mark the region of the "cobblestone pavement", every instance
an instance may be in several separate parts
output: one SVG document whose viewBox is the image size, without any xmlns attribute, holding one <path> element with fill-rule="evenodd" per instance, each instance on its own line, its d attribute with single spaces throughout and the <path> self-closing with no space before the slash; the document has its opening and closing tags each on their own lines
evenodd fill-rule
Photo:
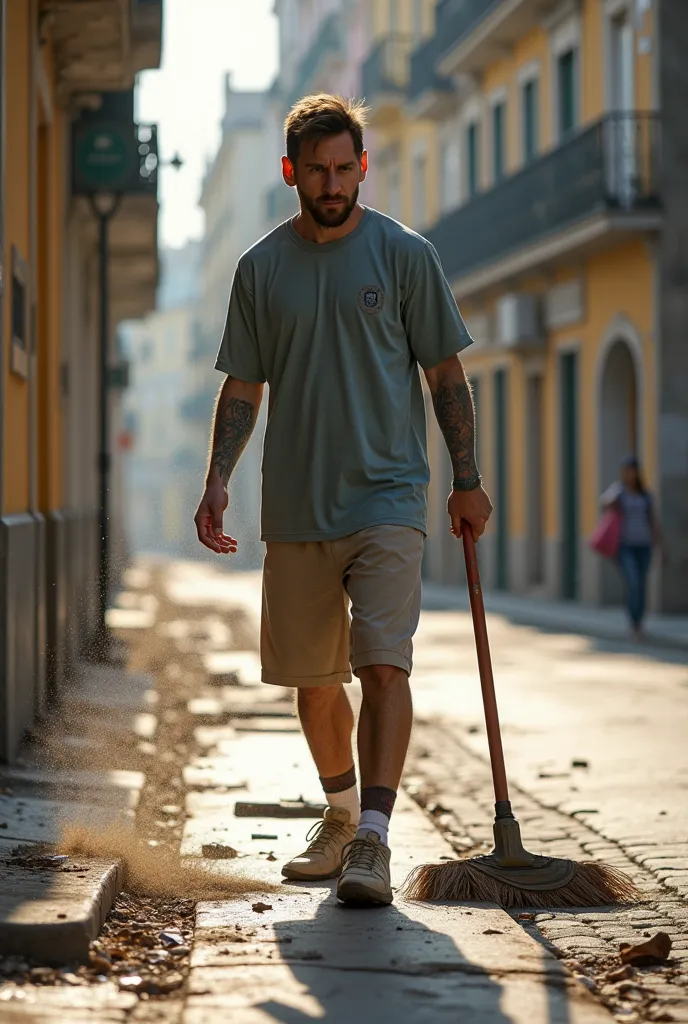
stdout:
<svg viewBox="0 0 688 1024">
<path fill-rule="evenodd" d="M 635 908 L 536 913 L 521 923 L 563 959 L 585 986 L 597 994 L 621 1021 L 688 1021 L 688 749 L 685 740 L 688 722 L 688 657 L 674 652 L 645 650 L 514 626 L 493 615 L 489 623 L 508 770 L 512 780 L 512 799 L 528 846 L 540 852 L 577 859 L 599 859 L 622 868 L 641 885 L 647 900 Z M 418 637 L 414 686 L 417 720 L 405 785 L 451 839 L 457 852 L 481 852 L 490 845 L 493 799 L 469 616 L 460 612 L 424 614 Z M 642 941 L 659 930 L 668 933 L 674 942 L 669 962 L 661 967 L 620 970 L 619 943 Z"/>
</svg>

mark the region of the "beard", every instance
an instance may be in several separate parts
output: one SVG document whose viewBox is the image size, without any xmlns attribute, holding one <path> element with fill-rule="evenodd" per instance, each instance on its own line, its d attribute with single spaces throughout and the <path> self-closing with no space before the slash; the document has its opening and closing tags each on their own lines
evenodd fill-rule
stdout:
<svg viewBox="0 0 688 1024">
<path fill-rule="evenodd" d="M 302 207 L 306 209 L 317 225 L 326 228 L 337 228 L 341 226 L 348 220 L 356 206 L 360 194 L 358 186 L 351 197 L 344 197 L 346 201 L 343 207 L 330 209 L 322 205 L 323 200 L 331 197 L 321 197 L 317 200 L 313 200 L 305 195 L 297 185 L 297 190 Z"/>
</svg>

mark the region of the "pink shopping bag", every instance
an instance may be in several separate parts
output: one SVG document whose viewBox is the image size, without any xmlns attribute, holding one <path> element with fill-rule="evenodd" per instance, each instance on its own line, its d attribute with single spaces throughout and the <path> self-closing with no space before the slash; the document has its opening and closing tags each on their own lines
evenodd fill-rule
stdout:
<svg viewBox="0 0 688 1024">
<path fill-rule="evenodd" d="M 590 547 L 603 556 L 610 559 L 616 559 L 619 553 L 621 530 L 621 514 L 616 508 L 608 508 L 602 515 L 590 539 Z"/>
</svg>

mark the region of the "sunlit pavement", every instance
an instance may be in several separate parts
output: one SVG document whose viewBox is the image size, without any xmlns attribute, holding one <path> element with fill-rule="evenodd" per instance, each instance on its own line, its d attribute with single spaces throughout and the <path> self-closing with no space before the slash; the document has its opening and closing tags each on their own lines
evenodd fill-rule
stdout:
<svg viewBox="0 0 688 1024">
<path fill-rule="evenodd" d="M 628 871 L 643 887 L 647 900 L 638 908 L 529 915 L 516 926 L 501 913 L 511 952 L 525 938 L 554 950 L 570 970 L 578 992 L 588 990 L 621 1020 L 688 1019 L 684 969 L 688 958 L 688 906 L 684 903 L 688 848 L 685 839 L 687 756 L 684 741 L 688 655 L 671 651 L 639 651 L 628 645 L 514 625 L 503 617 L 490 614 L 489 625 L 508 764 L 514 784 L 513 799 L 530 846 L 555 855 L 603 859 Z M 264 922 L 273 946 L 262 947 L 261 966 L 237 988 L 217 952 L 217 942 L 234 920 L 237 906 L 200 910 L 197 960 L 192 960 L 189 1021 L 200 1020 L 210 1006 L 240 1009 L 239 1020 L 350 1019 L 349 993 L 371 977 L 375 980 L 365 1001 L 372 1019 L 385 1012 L 377 970 L 405 973 L 414 948 L 396 949 L 400 938 L 360 919 L 362 931 L 385 945 L 385 964 L 369 959 L 366 942 L 351 940 L 349 918 L 338 964 L 338 914 L 329 888 L 312 889 L 305 905 L 296 893 L 289 897 L 290 911 L 275 903 L 275 920 Z M 427 810 L 429 818 L 458 850 L 489 840 L 492 800 L 470 617 L 465 611 L 424 611 L 417 638 L 413 682 L 417 722 L 405 786 Z M 300 736 L 262 737 L 262 758 L 239 757 L 255 790 L 267 797 L 292 796 L 297 791 L 317 800 L 314 774 Z M 241 608 L 256 643 L 261 582 L 258 574 L 224 575 L 186 564 L 168 576 L 169 593 L 179 602 Z M 618 943 L 636 942 L 660 929 L 673 937 L 672 960 L 666 965 L 641 972 L 619 970 Z M 435 841 L 403 796 L 392 834 L 398 884 L 409 861 L 408 847 Z M 432 1013 L 426 988 L 415 984 L 416 999 L 404 999 L 406 1020 L 442 1020 L 459 1006 L 453 984 L 438 988 Z M 422 945 L 465 954 L 468 918 L 435 914 Z M 507 994 L 487 987 L 487 1003 L 460 1004 L 468 1019 L 520 1019 Z M 297 970 L 280 935 L 311 947 L 317 934 L 319 966 L 302 962 Z M 219 826 L 217 800 L 212 824 L 223 840 L 239 837 L 250 848 L 245 824 L 225 817 Z M 197 797 L 183 846 L 191 853 L 206 825 Z M 297 844 L 298 828 L 278 829 L 277 864 Z M 594 1006 L 567 1005 L 568 994 L 558 1011 L 568 1020 Z M 534 1017 L 550 1003 L 547 992 L 528 999 Z M 265 975 L 267 950 L 287 971 Z M 236 770 L 235 745 L 228 740 L 220 748 Z M 397 907 L 412 920 L 419 916 L 398 900 Z M 396 1018 L 402 1012 L 395 999 L 388 1004 Z M 243 733 L 243 748 L 249 756 L 250 737 Z M 279 749 L 287 744 L 292 754 L 280 758 Z M 364 961 L 373 974 L 358 975 Z M 358 705 L 358 686 L 352 685 L 351 696 Z M 274 759 L 288 764 L 281 774 Z M 340 967 L 350 975 L 336 980 Z M 482 972 L 479 954 L 472 965 Z M 242 950 L 229 944 L 233 958 Z M 415 921 L 421 932 L 429 922 Z"/>
<path fill-rule="evenodd" d="M 660 843 L 675 844 L 688 836 L 688 652 L 641 648 L 570 634 L 557 634 L 523 626 L 514 626 L 501 616 L 490 615 L 488 622 L 507 764 L 511 779 L 545 804 L 581 818 L 606 837 L 622 844 Z M 442 717 L 447 725 L 455 723 L 468 747 L 486 757 L 487 751 L 470 619 L 464 612 L 425 612 L 418 632 L 413 683 L 418 717 Z M 688 859 L 675 865 L 677 881 L 688 882 Z"/>
<path fill-rule="evenodd" d="M 193 940 L 172 967 L 147 965 L 145 950 L 122 984 L 116 959 L 104 977 L 72 991 L 61 976 L 0 984 L 0 998 L 14 1023 L 47 1019 L 195 1023 L 205 1022 L 396 1021 L 545 1022 L 688 1021 L 688 884 L 686 715 L 688 655 L 514 625 L 501 615 L 488 615 L 513 802 L 527 843 L 535 851 L 578 859 L 601 859 L 628 872 L 645 892 L 639 906 L 506 913 L 495 906 L 427 907 L 406 903 L 398 892 L 392 909 L 353 911 L 339 907 L 333 885 L 282 884 L 279 865 L 300 849 L 318 811 L 305 807 L 301 818 L 286 817 L 267 806 L 286 801 L 321 802 L 317 778 L 293 713 L 292 694 L 259 682 L 258 637 L 261 581 L 258 573 L 231 573 L 224 563 L 142 562 L 129 573 L 110 623 L 131 646 L 130 672 L 149 672 L 157 691 L 158 730 L 153 744 L 136 739 L 147 767 L 139 829 L 192 864 L 204 864 L 224 879 L 219 899 L 198 903 Z M 392 825 L 393 883 L 398 887 L 412 865 L 488 847 L 493 804 L 470 616 L 464 611 L 426 610 L 417 635 L 413 681 L 416 721 L 408 765 Z M 642 941 L 659 931 L 668 933 L 674 945 L 665 964 L 639 969 L 621 965 L 618 943 Z M 119 940 L 105 935 L 91 950 L 94 965 Z M 114 906 L 121 922 L 131 913 L 125 896 Z M 250 879 L 238 885 L 229 880 L 238 869 Z M 349 691 L 357 707 L 361 692 L 355 682 Z M 208 860 L 217 850 L 229 860 Z"/>
</svg>

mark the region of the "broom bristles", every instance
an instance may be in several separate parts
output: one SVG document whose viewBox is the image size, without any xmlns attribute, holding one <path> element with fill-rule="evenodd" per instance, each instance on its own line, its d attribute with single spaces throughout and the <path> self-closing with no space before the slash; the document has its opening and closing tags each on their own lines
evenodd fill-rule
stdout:
<svg viewBox="0 0 688 1024">
<path fill-rule="evenodd" d="M 634 901 L 642 897 L 641 892 L 629 877 L 614 867 L 596 861 L 577 863 L 573 879 L 565 886 L 545 891 L 519 888 L 495 877 L 480 869 L 469 859 L 447 863 L 421 865 L 411 872 L 401 889 L 402 894 L 409 900 L 424 901 L 430 900 L 484 902 L 495 903 L 505 908 L 540 907 L 594 907 Z"/>
</svg>

